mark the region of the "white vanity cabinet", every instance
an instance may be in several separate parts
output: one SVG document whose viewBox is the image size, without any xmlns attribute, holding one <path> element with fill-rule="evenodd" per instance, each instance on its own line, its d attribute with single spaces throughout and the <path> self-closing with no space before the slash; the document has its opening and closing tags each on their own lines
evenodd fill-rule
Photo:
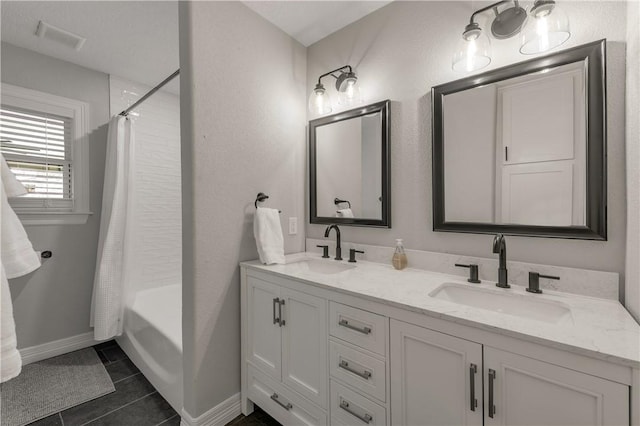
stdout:
<svg viewBox="0 0 640 426">
<path fill-rule="evenodd" d="M 640 381 L 639 359 L 632 350 L 640 347 L 639 329 L 615 303 L 586 298 L 572 301 L 572 297 L 556 296 L 571 309 L 573 324 L 558 324 L 463 307 L 429 297 L 435 286 L 428 280 L 443 280 L 442 276 L 414 270 L 407 274 L 366 262 L 341 273 L 327 267 L 315 273 L 294 257 L 290 264 L 267 267 L 251 261 L 241 265 L 242 388 L 241 401 L 243 414 L 252 413 L 254 402 L 283 425 L 415 426 L 419 425 L 548 426 L 640 426 L 638 408 Z M 606 328 L 619 340 L 610 339 L 600 331 Z M 616 350 L 617 345 L 631 350 Z"/>
<path fill-rule="evenodd" d="M 400 321 L 391 320 L 391 354 L 391 405 L 393 425 L 461 425 L 483 425 L 482 382 L 482 345 Z"/>
<path fill-rule="evenodd" d="M 629 387 L 624 385 L 577 371 L 485 346 L 484 351 L 485 403 L 485 425 L 559 425 L 629 425 Z"/>
<path fill-rule="evenodd" d="M 243 346 L 244 359 L 255 369 L 247 369 L 248 392 L 258 396 L 267 388 L 266 383 L 276 396 L 269 396 L 273 407 L 281 409 L 290 418 L 292 399 L 299 398 L 293 391 L 325 410 L 328 404 L 327 375 L 328 336 L 327 329 L 327 300 L 282 286 L 270 281 L 248 275 L 243 280 L 243 288 L 245 308 L 243 314 L 243 330 L 246 336 Z M 267 383 L 264 376 L 272 380 Z M 317 419 L 317 414 L 309 417 Z M 319 424 L 314 421 L 307 424 Z M 251 374 L 256 369 L 258 374 Z M 300 417 L 295 417 L 301 422 Z"/>
<path fill-rule="evenodd" d="M 391 320 L 391 404 L 393 425 L 525 425 L 548 426 L 582 425 L 586 426 L 605 425 L 629 425 L 629 387 L 588 374 L 490 347 L 404 322 Z"/>
</svg>

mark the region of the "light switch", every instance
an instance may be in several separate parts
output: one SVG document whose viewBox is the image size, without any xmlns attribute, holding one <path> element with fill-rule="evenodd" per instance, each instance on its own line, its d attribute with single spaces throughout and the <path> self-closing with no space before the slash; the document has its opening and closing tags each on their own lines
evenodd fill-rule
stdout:
<svg viewBox="0 0 640 426">
<path fill-rule="evenodd" d="M 289 217 L 289 235 L 293 235 L 297 234 L 297 217 Z"/>
</svg>

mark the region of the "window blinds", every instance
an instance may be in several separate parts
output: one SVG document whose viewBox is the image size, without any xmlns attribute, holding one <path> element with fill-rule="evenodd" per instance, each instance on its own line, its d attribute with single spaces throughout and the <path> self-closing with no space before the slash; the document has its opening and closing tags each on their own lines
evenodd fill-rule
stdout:
<svg viewBox="0 0 640 426">
<path fill-rule="evenodd" d="M 71 131 L 72 119 L 68 117 L 55 116 L 51 114 L 18 109 L 13 107 L 1 106 L 0 111 L 0 150 L 3 154 L 8 164 L 18 179 L 27 189 L 28 193 L 24 197 L 30 198 L 57 199 L 72 199 L 72 184 Z"/>
</svg>

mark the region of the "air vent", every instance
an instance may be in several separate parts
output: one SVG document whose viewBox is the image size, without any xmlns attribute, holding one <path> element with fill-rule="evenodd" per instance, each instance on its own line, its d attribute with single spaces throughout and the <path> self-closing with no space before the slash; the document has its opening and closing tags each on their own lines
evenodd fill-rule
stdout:
<svg viewBox="0 0 640 426">
<path fill-rule="evenodd" d="M 79 51 L 82 47 L 86 40 L 86 38 L 80 36 L 47 23 L 40 20 L 35 34 L 39 37 L 44 39 L 48 39 Z"/>
</svg>

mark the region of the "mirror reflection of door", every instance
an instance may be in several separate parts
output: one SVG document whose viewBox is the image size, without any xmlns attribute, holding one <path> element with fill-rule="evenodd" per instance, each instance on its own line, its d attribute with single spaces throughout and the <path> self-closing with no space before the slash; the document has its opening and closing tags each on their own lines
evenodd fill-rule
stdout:
<svg viewBox="0 0 640 426">
<path fill-rule="evenodd" d="M 549 226 L 585 225 L 585 196 L 586 135 L 584 82 L 582 69 L 570 70 L 559 68 L 550 73 L 527 77 L 499 86 L 497 92 L 497 134 L 496 203 L 497 222 Z"/>
<path fill-rule="evenodd" d="M 444 120 L 445 221 L 552 226 L 580 226 L 586 224 L 586 103 L 584 63 L 578 62 L 534 74 L 513 78 L 496 83 L 450 94 L 444 97 L 445 117 L 458 117 L 458 120 Z"/>
</svg>

